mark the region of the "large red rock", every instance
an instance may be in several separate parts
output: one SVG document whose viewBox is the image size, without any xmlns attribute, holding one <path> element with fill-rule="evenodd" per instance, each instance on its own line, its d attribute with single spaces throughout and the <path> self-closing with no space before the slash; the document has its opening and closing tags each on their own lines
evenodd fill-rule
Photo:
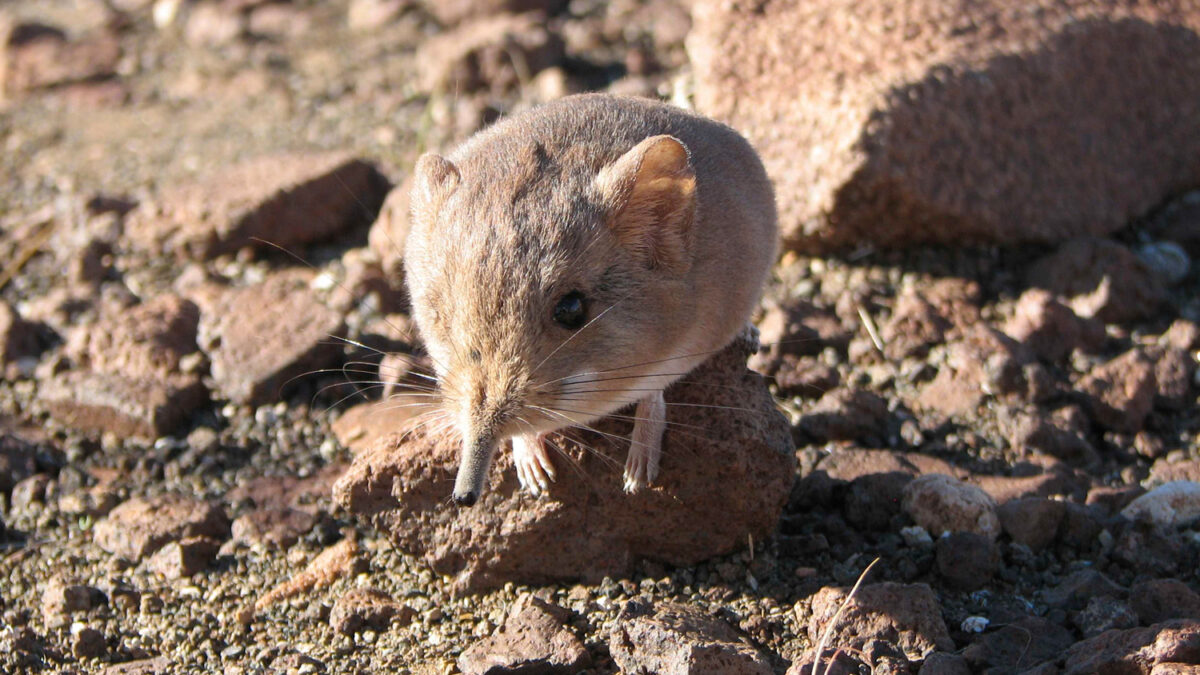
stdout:
<svg viewBox="0 0 1200 675">
<path fill-rule="evenodd" d="M 199 181 L 170 187 L 152 201 L 143 202 L 130 215 L 125 234 L 134 245 L 152 254 L 171 254 L 181 257 L 210 258 L 246 247 L 263 245 L 258 239 L 285 249 L 331 237 L 351 227 L 374 220 L 390 184 L 374 165 L 341 153 L 279 155 L 255 158 Z"/>
<path fill-rule="evenodd" d="M 509 582 L 534 583 L 625 575 L 641 557 L 681 566 L 740 548 L 752 535 L 757 541 L 772 531 L 794 480 L 795 460 L 789 427 L 760 377 L 745 368 L 745 354 L 736 345 L 715 356 L 667 392 L 668 418 L 660 475 L 652 488 L 630 496 L 623 491 L 621 474 L 631 423 L 614 417 L 593 424 L 604 435 L 576 430 L 554 439 L 569 457 L 557 456 L 558 477 L 547 495 L 535 500 L 519 490 L 509 450 L 501 447 L 493 464 L 487 489 L 475 507 L 456 508 L 448 498 L 460 455 L 457 437 L 434 434 L 419 424 L 385 438 L 359 456 L 334 488 L 335 500 L 388 534 L 402 549 L 425 560 L 438 574 L 453 575 L 458 590 L 479 591 Z"/>
<path fill-rule="evenodd" d="M 740 129 L 758 148 L 777 189 L 781 225 L 787 246 L 807 251 L 938 241 L 953 244 L 968 242 L 1060 241 L 1077 235 L 1109 233 L 1200 179 L 1200 72 L 1192 64 L 1200 55 L 1200 6 L 1166 0 L 1037 2 L 921 0 L 773 0 L 767 2 L 696 0 L 688 49 L 695 74 L 697 108 Z"/>
<path fill-rule="evenodd" d="M 139 560 L 157 551 L 168 543 L 194 537 L 203 537 L 221 541 L 229 535 L 229 522 L 220 508 L 210 503 L 180 495 L 163 495 L 151 498 L 133 498 L 117 507 L 103 520 L 96 524 L 93 535 L 96 545 L 111 553 L 134 561 Z"/>
<path fill-rule="evenodd" d="M 571 613 L 560 606 L 526 595 L 517 600 L 501 628 L 488 637 L 474 643 L 462 652 L 458 660 L 459 669 L 466 675 L 495 675 L 499 673 L 558 673 L 567 674 L 581 672 L 591 665 L 590 654 L 575 633 L 566 625 Z"/>
</svg>

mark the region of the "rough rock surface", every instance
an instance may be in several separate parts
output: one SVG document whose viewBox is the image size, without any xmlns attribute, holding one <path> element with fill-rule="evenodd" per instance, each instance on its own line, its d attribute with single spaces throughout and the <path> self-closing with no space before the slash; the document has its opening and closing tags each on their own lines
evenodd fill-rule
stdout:
<svg viewBox="0 0 1200 675">
<path fill-rule="evenodd" d="M 520 492 L 509 452 L 501 448 L 491 470 L 489 484 L 479 504 L 469 509 L 457 508 L 446 498 L 458 464 L 459 448 L 454 437 L 433 435 L 419 426 L 381 440 L 374 448 L 360 455 L 334 489 L 336 499 L 346 508 L 388 532 L 401 548 L 424 559 L 440 574 L 455 575 L 458 589 L 481 590 L 516 580 L 531 583 L 562 579 L 593 579 L 625 573 L 639 557 L 683 565 L 732 550 L 772 530 L 793 481 L 794 458 L 789 430 L 759 376 L 745 369 L 741 347 L 734 346 L 715 356 L 667 392 L 668 422 L 659 477 L 652 488 L 631 496 L 622 491 L 620 473 L 631 425 L 612 417 L 594 425 L 607 436 L 582 431 L 555 440 L 570 457 L 558 457 L 559 475 L 548 496 L 535 500 Z M 581 438 L 592 449 L 585 451 L 575 438 Z"/>
<path fill-rule="evenodd" d="M 534 75 L 559 62 L 563 56 L 563 43 L 561 38 L 546 27 L 544 18 L 536 14 L 511 15 L 500 14 L 471 21 L 433 38 L 422 45 L 418 59 L 425 64 L 420 75 L 420 86 L 426 92 L 472 92 L 485 88 L 493 95 L 501 95 L 519 86 L 522 78 Z"/>
<path fill-rule="evenodd" d="M 1001 528 L 995 501 L 983 490 L 946 475 L 928 474 L 915 479 L 907 485 L 904 492 L 903 507 L 916 523 L 936 537 L 949 532 L 971 532 L 994 539 L 1000 534 Z"/>
<path fill-rule="evenodd" d="M 954 646 L 941 615 L 938 602 L 930 587 L 924 584 L 903 584 L 885 582 L 864 585 L 845 606 L 832 634 L 831 643 L 843 648 L 858 647 L 872 639 L 880 639 L 896 645 L 912 660 L 918 660 L 935 650 L 950 651 Z M 849 588 L 827 587 L 818 591 L 812 598 L 812 616 L 809 622 L 809 637 L 814 643 L 820 639 L 847 597 Z"/>
<path fill-rule="evenodd" d="M 157 438 L 176 430 L 190 412 L 207 400 L 207 390 L 197 378 L 188 377 L 159 381 L 130 377 L 113 373 L 86 371 L 69 371 L 43 385 L 38 392 L 39 402 L 55 419 L 72 428 L 85 431 L 113 433 L 119 437 Z"/>
<path fill-rule="evenodd" d="M 1044 0 L 1019 8 L 1002 0 L 968 3 L 920 2 L 900 8 L 887 0 L 747 3 L 701 0 L 693 6 L 694 29 L 687 42 L 696 76 L 697 108 L 742 130 L 758 148 L 777 189 L 783 233 L 790 246 L 808 251 L 925 241 L 964 242 L 1060 241 L 1075 235 L 1110 233 L 1168 196 L 1194 184 L 1200 111 L 1200 73 L 1184 64 L 1200 53 L 1200 12 L 1170 3 L 1140 2 L 1117 5 L 1099 0 L 1063 4 Z"/>
<path fill-rule="evenodd" d="M 580 672 L 591 665 L 591 656 L 581 641 L 565 623 L 571 612 L 547 602 L 527 595 L 520 598 L 499 630 L 469 647 L 460 655 L 457 664 L 464 675 L 498 675 L 502 673 L 526 673 L 567 674 Z"/>
<path fill-rule="evenodd" d="M 1005 325 L 1004 332 L 1030 349 L 1041 358 L 1053 362 L 1061 360 L 1076 349 L 1092 350 L 1099 346 L 1104 338 L 1104 327 L 1099 321 L 1084 319 L 1077 316 L 1071 308 L 1061 303 L 1049 291 L 1034 288 L 1023 293 L 1017 303 L 1014 315 Z"/>
<path fill-rule="evenodd" d="M 139 560 L 156 551 L 168 543 L 192 537 L 206 537 L 220 541 L 228 537 L 229 523 L 221 509 L 209 503 L 179 495 L 165 495 L 155 498 L 134 498 L 118 506 L 94 527 L 94 541 L 104 550 L 133 561 Z"/>
<path fill-rule="evenodd" d="M 1147 265 L 1126 247 L 1112 240 L 1084 236 L 1065 243 L 1052 253 L 1038 261 L 1029 269 L 1028 280 L 1031 284 L 1068 299 L 1070 306 L 1079 317 L 1098 319 L 1105 322 L 1124 322 L 1137 320 L 1152 315 L 1165 297 L 1163 285 Z"/>
<path fill-rule="evenodd" d="M 405 625 L 411 622 L 415 614 L 413 609 L 393 599 L 384 592 L 371 588 L 355 588 L 338 598 L 330 612 L 329 625 L 342 634 L 354 634 L 365 630 L 384 631 L 393 625 Z"/>
<path fill-rule="evenodd" d="M 1200 483 L 1189 481 L 1174 481 L 1159 486 L 1134 500 L 1122 510 L 1122 515 L 1134 520 L 1147 520 L 1156 524 L 1166 526 L 1175 526 L 1192 522 L 1200 517 Z"/>
<path fill-rule="evenodd" d="M 105 31 L 99 31 L 73 39 L 57 27 L 31 22 L 18 22 L 5 15 L 0 15 L 0 100 L 38 89 L 83 82 L 87 80 L 110 76 L 114 73 L 121 54 L 121 47 L 115 35 Z"/>
<path fill-rule="evenodd" d="M 209 258 L 250 246 L 262 246 L 255 238 L 286 249 L 332 236 L 355 225 L 372 222 L 390 184 L 373 165 L 341 153 L 268 156 L 251 160 L 198 182 L 168 188 L 152 202 L 144 202 L 131 215 L 125 232 L 132 243 L 153 254 L 173 254 L 180 257 Z"/>
<path fill-rule="evenodd" d="M 1078 388 L 1084 395 L 1095 421 L 1103 427 L 1117 431 L 1136 432 L 1141 429 L 1146 418 L 1152 409 L 1157 389 L 1154 365 L 1140 349 L 1133 349 L 1095 368 L 1079 382 Z"/>
<path fill-rule="evenodd" d="M 1173 672 L 1165 666 L 1172 664 L 1186 665 L 1200 663 L 1200 622 L 1179 620 L 1156 624 L 1148 627 L 1108 631 L 1088 640 L 1077 643 L 1066 651 L 1064 675 L 1081 675 L 1097 673 L 1150 673 L 1152 668 L 1157 673 Z"/>
<path fill-rule="evenodd" d="M 254 286 L 226 289 L 204 307 L 200 327 L 200 342 L 211 358 L 211 374 L 223 395 L 234 401 L 253 405 L 278 400 L 283 386 L 296 376 L 321 368 L 337 355 L 338 349 L 334 337 L 342 333 L 344 326 L 342 316 L 316 298 L 308 282 L 309 275 L 279 273 Z"/>
<path fill-rule="evenodd" d="M 634 674 L 693 675 L 718 672 L 733 675 L 767 675 L 774 672 L 765 657 L 749 644 L 728 624 L 688 605 L 662 603 L 654 605 L 633 601 L 622 610 L 610 639 L 610 651 L 623 672 Z"/>
<path fill-rule="evenodd" d="M 1031 672 L 1027 670 L 1045 662 L 1055 660 L 1075 641 L 1070 631 L 1052 622 L 1039 617 L 1025 617 L 982 636 L 963 650 L 963 655 L 969 664 L 975 668 L 974 672 L 990 672 L 989 667 L 1001 672 Z"/>
</svg>

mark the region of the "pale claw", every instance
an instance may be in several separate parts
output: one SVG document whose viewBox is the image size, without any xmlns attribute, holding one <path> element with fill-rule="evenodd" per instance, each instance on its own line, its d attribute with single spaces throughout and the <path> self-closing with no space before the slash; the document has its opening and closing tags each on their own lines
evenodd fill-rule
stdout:
<svg viewBox="0 0 1200 675">
<path fill-rule="evenodd" d="M 666 409 L 663 394 L 659 391 L 639 401 L 635 414 L 636 420 L 631 437 L 631 443 L 624 471 L 624 490 L 629 494 L 649 486 L 658 475 L 662 451 L 662 438 L 666 422 Z"/>
<path fill-rule="evenodd" d="M 512 441 L 514 463 L 516 467 L 519 482 L 521 486 L 535 496 L 539 496 L 544 491 L 548 490 L 551 482 L 557 477 L 547 449 L 546 434 L 532 434 L 514 437 Z"/>
</svg>

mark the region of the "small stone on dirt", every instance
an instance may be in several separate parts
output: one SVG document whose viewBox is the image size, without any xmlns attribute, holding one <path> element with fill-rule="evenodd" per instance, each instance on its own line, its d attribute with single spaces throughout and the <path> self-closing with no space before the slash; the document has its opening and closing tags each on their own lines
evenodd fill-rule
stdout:
<svg viewBox="0 0 1200 675">
<path fill-rule="evenodd" d="M 566 622 L 570 615 L 570 611 L 526 594 L 518 601 L 500 628 L 490 636 L 468 647 L 458 658 L 458 666 L 465 675 L 500 675 L 506 673 L 578 673 L 591 666 L 591 658 L 587 649 Z"/>
<path fill-rule="evenodd" d="M 621 611 L 609 639 L 609 648 L 614 660 L 624 673 L 660 673 L 672 675 L 700 675 L 704 673 L 727 673 L 731 675 L 768 675 L 773 672 L 768 660 L 731 626 L 693 606 L 665 602 L 653 604 L 636 600 L 628 603 Z"/>
<path fill-rule="evenodd" d="M 94 527 L 94 542 L 104 550 L 132 561 L 137 561 L 153 553 L 170 542 L 193 537 L 207 537 L 221 542 L 229 536 L 229 522 L 220 508 L 208 502 L 179 495 L 163 495 L 151 498 L 133 498 L 117 507 Z"/>
<path fill-rule="evenodd" d="M 344 594 L 335 601 L 329 617 L 329 623 L 332 628 L 340 633 L 349 635 L 368 630 L 384 632 L 394 625 L 406 625 L 412 621 L 416 614 L 413 609 L 393 599 L 385 593 L 373 588 L 356 588 Z"/>
<path fill-rule="evenodd" d="M 994 500 L 980 488 L 964 483 L 950 476 L 939 474 L 929 474 L 917 478 L 905 487 L 903 508 L 915 522 L 936 537 L 948 532 L 974 532 L 993 540 L 1000 534 L 1001 528 Z"/>
</svg>

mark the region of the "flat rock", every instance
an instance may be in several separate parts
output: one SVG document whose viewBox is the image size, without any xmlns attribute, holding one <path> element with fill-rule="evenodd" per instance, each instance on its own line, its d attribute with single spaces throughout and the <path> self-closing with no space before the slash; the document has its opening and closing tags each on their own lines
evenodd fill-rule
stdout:
<svg viewBox="0 0 1200 675">
<path fill-rule="evenodd" d="M 1133 520 L 1145 520 L 1161 526 L 1173 527 L 1190 523 L 1200 518 L 1200 483 L 1184 480 L 1166 483 L 1135 499 L 1122 510 L 1122 515 Z"/>
<path fill-rule="evenodd" d="M 862 585 L 855 596 L 847 602 L 849 589 L 838 587 L 824 587 L 812 597 L 812 616 L 808 625 L 809 639 L 815 643 L 819 641 L 841 606 L 845 605 L 831 636 L 831 643 L 845 649 L 860 648 L 870 639 L 879 639 L 896 644 L 910 660 L 919 660 L 935 650 L 950 651 L 955 648 L 942 618 L 940 604 L 928 585 L 886 582 Z"/>
<path fill-rule="evenodd" d="M 1027 280 L 1030 284 L 1069 299 L 1069 305 L 1077 315 L 1110 323 L 1121 323 L 1151 317 L 1165 298 L 1165 289 L 1147 265 L 1126 247 L 1112 240 L 1090 237 L 1084 237 L 1065 243 L 1054 252 L 1034 263 L 1028 271 Z"/>
<path fill-rule="evenodd" d="M 781 229 L 788 247 L 811 252 L 936 241 L 954 245 L 971 242 L 1061 241 L 1077 235 L 1112 233 L 1172 195 L 1192 186 L 1200 155 L 1200 73 L 1187 64 L 1200 53 L 1200 9 L 1153 2 L 1114 4 L 1100 0 L 1064 4 L 1048 0 L 1017 6 L 1002 0 L 955 4 L 923 1 L 900 8 L 888 0 L 748 3 L 701 0 L 692 5 L 693 30 L 686 42 L 696 80 L 696 108 L 744 132 L 761 154 L 778 196 Z"/>
<path fill-rule="evenodd" d="M 1083 393 L 1094 420 L 1103 427 L 1111 430 L 1133 433 L 1141 430 L 1146 417 L 1152 410 L 1157 389 L 1154 364 L 1141 350 L 1136 348 L 1092 369 L 1077 385 L 1077 389 Z"/>
<path fill-rule="evenodd" d="M 117 36 L 100 29 L 70 40 L 58 27 L 29 22 L 18 22 L 0 14 L 0 99 L 36 90 L 114 75 L 121 51 Z"/>
<path fill-rule="evenodd" d="M 915 522 L 935 537 L 950 532 L 973 532 L 994 540 L 1001 530 L 995 502 L 986 492 L 978 487 L 964 483 L 950 476 L 938 474 L 928 474 L 915 479 L 907 485 L 904 492 L 903 507 Z"/>
<path fill-rule="evenodd" d="M 773 672 L 768 660 L 729 625 L 693 606 L 664 602 L 651 605 L 640 601 L 631 601 L 621 611 L 610 637 L 609 648 L 614 660 L 623 672 L 632 674 L 699 675 L 705 673 L 727 673 L 731 675 L 768 675 Z"/>
<path fill-rule="evenodd" d="M 458 590 L 479 591 L 509 582 L 536 583 L 574 579 L 594 580 L 626 574 L 639 557 L 682 566 L 737 549 L 751 536 L 757 540 L 773 530 L 794 479 L 795 459 L 790 431 L 759 375 L 746 370 L 740 347 L 730 346 L 666 392 L 668 421 L 659 476 L 654 487 L 630 496 L 623 491 L 620 473 L 632 424 L 612 417 L 593 424 L 603 435 L 578 430 L 552 438 L 568 456 L 558 458 L 558 479 L 546 496 L 534 500 L 520 491 L 509 451 L 499 449 L 480 503 L 469 509 L 456 508 L 447 497 L 458 465 L 459 445 L 453 435 L 434 435 L 418 423 L 361 453 L 334 489 L 335 499 L 349 511 L 367 519 L 390 536 L 404 550 L 425 560 L 438 574 L 453 575 Z"/>
<path fill-rule="evenodd" d="M 373 221 L 390 184 L 374 165 L 341 153 L 266 156 L 253 159 L 196 182 L 170 187 L 153 200 L 141 203 L 130 215 L 125 229 L 129 242 L 151 254 L 205 259 L 251 247 L 262 246 L 255 238 L 286 249 L 332 237 L 348 229 Z"/>
<path fill-rule="evenodd" d="M 1108 631 L 1090 639 L 1077 643 L 1066 651 L 1063 675 L 1081 675 L 1097 673 L 1124 673 L 1149 675 L 1153 669 L 1155 673 L 1172 671 L 1161 668 L 1167 664 L 1186 665 L 1200 663 L 1200 622 L 1177 620 L 1152 625 L 1148 627 Z"/>
<path fill-rule="evenodd" d="M 43 384 L 38 391 L 38 405 L 63 425 L 87 432 L 109 432 L 121 438 L 154 439 L 174 432 L 187 419 L 191 412 L 207 401 L 207 390 L 197 376 L 177 376 L 161 380 L 132 377 L 114 373 L 87 371 L 68 371 Z"/>
<path fill-rule="evenodd" d="M 294 377 L 322 368 L 337 358 L 339 350 L 334 339 L 344 331 L 344 321 L 340 314 L 322 303 L 308 285 L 308 275 L 278 273 L 253 286 L 225 289 L 204 310 L 200 325 L 200 341 L 210 357 L 212 376 L 221 394 L 238 403 L 256 405 L 279 400 L 284 386 Z"/>
<path fill-rule="evenodd" d="M 349 635 L 368 630 L 384 632 L 394 625 L 406 625 L 412 621 L 416 614 L 415 610 L 397 601 L 382 591 L 372 588 L 356 588 L 345 593 L 336 600 L 330 612 L 329 621 L 330 626 L 340 633 Z"/>
<path fill-rule="evenodd" d="M 471 645 L 458 657 L 458 666 L 464 675 L 495 675 L 525 673 L 568 674 L 581 672 L 591 665 L 590 655 L 585 646 L 565 622 L 570 613 L 562 608 L 525 594 L 519 599 L 501 627 L 490 636 Z"/>
<path fill-rule="evenodd" d="M 133 498 L 118 506 L 94 527 L 94 542 L 101 548 L 115 555 L 134 561 L 139 560 L 153 553 L 169 543 L 193 537 L 207 537 L 221 542 L 229 536 L 229 522 L 220 508 L 208 502 L 179 495 L 163 495 L 155 498 Z"/>
<path fill-rule="evenodd" d="M 819 462 L 818 469 L 824 471 L 833 479 L 843 481 L 853 481 L 864 476 L 894 473 L 901 473 L 914 477 L 924 474 L 935 473 L 964 478 L 966 472 L 958 469 L 946 461 L 939 458 L 924 454 L 853 448 L 847 448 L 833 452 Z"/>
</svg>

